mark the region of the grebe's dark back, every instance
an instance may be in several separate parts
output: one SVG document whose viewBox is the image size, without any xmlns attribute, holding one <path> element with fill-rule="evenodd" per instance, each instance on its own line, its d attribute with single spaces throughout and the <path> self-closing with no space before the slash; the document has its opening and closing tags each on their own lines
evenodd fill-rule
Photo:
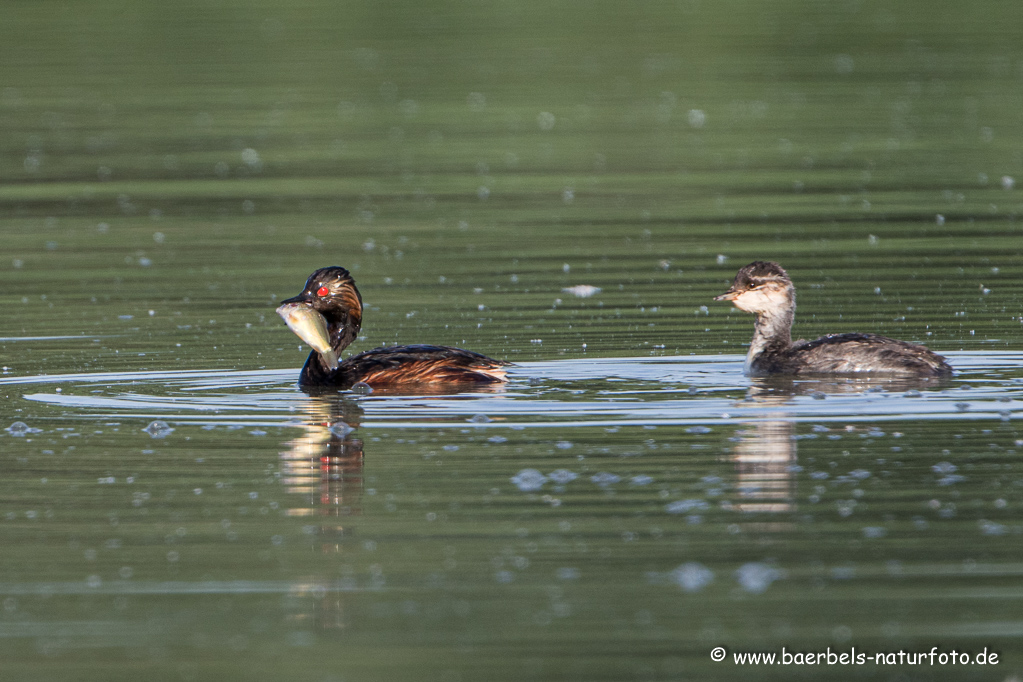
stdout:
<svg viewBox="0 0 1023 682">
<path fill-rule="evenodd" d="M 812 341 L 792 341 L 791 332 L 795 309 L 795 288 L 785 270 L 775 262 L 756 261 L 739 270 L 729 290 L 714 299 L 732 301 L 736 308 L 755 314 L 755 331 L 745 363 L 745 373 L 756 376 L 786 374 L 871 372 L 922 377 L 946 377 L 952 375 L 952 369 L 944 358 L 923 346 L 873 334 L 851 333 L 828 335 Z"/>
<path fill-rule="evenodd" d="M 360 382 L 373 387 L 408 387 L 428 384 L 493 384 L 505 381 L 505 369 L 510 363 L 493 359 L 475 352 L 445 346 L 413 345 L 376 348 L 339 361 L 340 353 L 357 338 L 362 322 L 362 298 L 349 271 L 341 267 L 333 266 L 317 270 L 308 279 L 300 294 L 281 303 L 277 311 L 293 331 L 313 348 L 300 374 L 299 383 L 304 386 L 327 386 L 347 389 Z"/>
</svg>

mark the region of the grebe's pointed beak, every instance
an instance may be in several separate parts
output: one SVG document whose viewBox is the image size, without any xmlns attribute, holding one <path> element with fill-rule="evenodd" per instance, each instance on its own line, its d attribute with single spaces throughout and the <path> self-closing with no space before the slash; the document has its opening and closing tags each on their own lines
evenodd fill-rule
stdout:
<svg viewBox="0 0 1023 682">
<path fill-rule="evenodd" d="M 723 294 L 717 296 L 712 300 L 719 301 L 733 301 L 737 299 L 742 293 L 742 292 L 734 289 L 730 289 Z"/>
<path fill-rule="evenodd" d="M 313 299 L 309 296 L 304 293 L 285 300 L 280 303 L 281 306 L 289 304 L 309 304 Z"/>
</svg>

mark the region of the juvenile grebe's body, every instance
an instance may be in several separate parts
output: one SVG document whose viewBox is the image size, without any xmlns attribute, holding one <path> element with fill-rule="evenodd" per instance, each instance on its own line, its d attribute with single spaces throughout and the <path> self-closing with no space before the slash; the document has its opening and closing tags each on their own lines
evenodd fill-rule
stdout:
<svg viewBox="0 0 1023 682">
<path fill-rule="evenodd" d="M 745 372 L 750 375 L 849 373 L 869 372 L 922 377 L 943 377 L 952 375 L 952 370 L 943 357 L 918 344 L 909 343 L 874 334 L 851 333 L 828 335 L 812 341 L 792 341 L 791 332 L 795 309 L 795 289 L 785 270 L 778 263 L 757 261 L 740 269 L 729 290 L 714 300 L 731 300 L 736 308 L 755 314 L 755 332 L 746 358 Z"/>
<path fill-rule="evenodd" d="M 309 277 L 301 294 L 282 302 L 277 311 L 296 335 L 313 348 L 300 375 L 299 384 L 305 386 L 322 386 L 346 389 L 360 383 L 375 387 L 410 387 L 428 384 L 493 384 L 505 381 L 505 368 L 512 363 L 492 359 L 479 353 L 451 347 L 427 345 L 412 345 L 377 348 L 340 360 L 340 352 L 357 338 L 361 326 L 362 312 L 362 299 L 349 272 L 344 268 L 333 266 L 318 270 Z"/>
</svg>

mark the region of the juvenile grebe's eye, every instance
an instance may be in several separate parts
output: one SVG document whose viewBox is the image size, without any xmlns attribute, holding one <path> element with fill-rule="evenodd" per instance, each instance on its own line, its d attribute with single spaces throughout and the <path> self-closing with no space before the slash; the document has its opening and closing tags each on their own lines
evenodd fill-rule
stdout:
<svg viewBox="0 0 1023 682">
<path fill-rule="evenodd" d="M 323 297 L 327 296 L 330 292 L 329 288 L 325 286 L 321 286 L 317 291 L 317 295 L 321 297 Z"/>
</svg>

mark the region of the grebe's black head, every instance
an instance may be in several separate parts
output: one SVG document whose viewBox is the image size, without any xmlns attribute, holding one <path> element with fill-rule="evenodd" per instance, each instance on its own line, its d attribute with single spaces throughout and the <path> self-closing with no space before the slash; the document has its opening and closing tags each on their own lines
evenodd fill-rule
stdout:
<svg viewBox="0 0 1023 682">
<path fill-rule="evenodd" d="M 299 295 L 281 302 L 281 304 L 298 303 L 306 304 L 324 316 L 328 323 L 339 322 L 360 326 L 362 314 L 362 299 L 351 275 L 344 267 L 331 266 L 317 270 L 309 276 L 303 289 Z"/>
<path fill-rule="evenodd" d="M 282 302 L 278 311 L 288 306 L 305 306 L 322 316 L 326 324 L 330 346 L 338 352 L 352 343 L 356 338 L 361 327 L 362 309 L 362 299 L 351 275 L 344 267 L 332 266 L 319 269 L 309 276 L 301 293 Z M 303 340 L 311 341 L 301 334 Z"/>
<path fill-rule="evenodd" d="M 795 302 L 794 288 L 790 279 L 785 270 L 776 262 L 756 261 L 739 270 L 728 291 L 713 300 L 732 301 L 737 308 L 754 313 L 771 313 L 794 308 Z"/>
</svg>

